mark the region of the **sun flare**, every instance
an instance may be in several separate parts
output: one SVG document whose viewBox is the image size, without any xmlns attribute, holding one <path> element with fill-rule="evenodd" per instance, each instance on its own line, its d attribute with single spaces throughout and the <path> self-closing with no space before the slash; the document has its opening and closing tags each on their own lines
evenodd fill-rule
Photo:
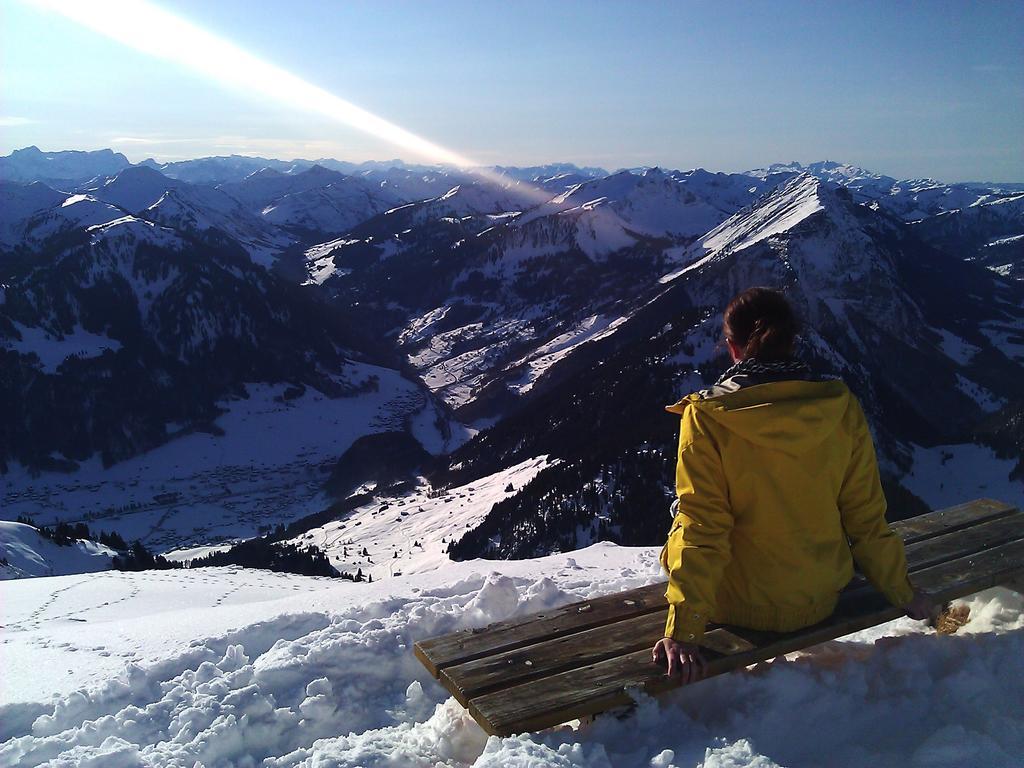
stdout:
<svg viewBox="0 0 1024 768">
<path fill-rule="evenodd" d="M 151 3 L 138 0 L 99 0 L 92 2 L 77 0 L 29 0 L 31 5 L 53 12 L 132 48 L 181 66 L 228 87 L 267 98 L 283 105 L 323 115 L 339 123 L 374 136 L 411 153 L 419 159 L 460 167 L 475 166 L 474 162 L 462 155 L 432 142 L 259 58 L 228 41 Z"/>
</svg>

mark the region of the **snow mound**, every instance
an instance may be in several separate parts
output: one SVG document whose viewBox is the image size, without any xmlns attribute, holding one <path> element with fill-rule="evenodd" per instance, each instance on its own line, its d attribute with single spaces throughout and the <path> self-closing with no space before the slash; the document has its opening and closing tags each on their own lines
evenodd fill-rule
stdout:
<svg viewBox="0 0 1024 768">
<path fill-rule="evenodd" d="M 937 636 L 906 618 L 654 699 L 640 695 L 633 713 L 506 739 L 488 737 L 412 656 L 411 646 L 418 639 L 659 580 L 657 549 L 600 545 L 572 553 L 528 561 L 459 563 L 415 578 L 363 585 L 274 575 L 276 590 L 287 578 L 299 588 L 289 600 L 267 600 L 268 592 L 252 591 L 251 602 L 233 606 L 243 625 L 206 639 L 186 641 L 195 626 L 177 632 L 183 647 L 149 663 L 129 663 L 122 674 L 102 684 L 58 695 L 50 702 L 25 700 L 0 709 L 0 763 L 6 765 L 291 766 L 497 766 L 770 768 L 777 765 L 884 766 L 1017 765 L 1024 738 L 1019 706 L 1024 687 L 1018 671 L 1024 646 L 1024 599 L 1008 590 L 993 589 L 969 600 L 972 621 L 955 636 Z M 134 604 L 144 605 L 154 574 L 121 574 L 144 593 L 96 629 L 113 651 L 126 634 L 163 632 L 176 613 L 164 608 L 164 620 L 132 618 Z M 203 583 L 257 578 L 236 568 L 160 575 L 165 590 L 174 578 L 185 592 Z M 18 615 L 4 618 L 5 634 L 26 633 Z M 220 614 L 192 604 L 177 612 L 202 611 L 211 619 Z M 38 581 L 4 584 L 4 589 L 38 587 Z M 89 665 L 88 655 L 77 654 L 74 665 Z M 8 661 L 20 662 L 18 642 Z"/>
<path fill-rule="evenodd" d="M 39 576 L 50 576 L 77 573 L 89 573 L 110 569 L 110 559 L 116 552 L 92 541 L 80 540 L 65 546 L 59 546 L 52 541 L 42 536 L 34 526 L 0 520 L 0 580 Z"/>
</svg>

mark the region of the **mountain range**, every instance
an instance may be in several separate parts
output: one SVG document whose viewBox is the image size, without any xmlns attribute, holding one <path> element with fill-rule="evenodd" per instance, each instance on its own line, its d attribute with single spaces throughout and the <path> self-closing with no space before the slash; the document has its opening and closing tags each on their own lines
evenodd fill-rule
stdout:
<svg viewBox="0 0 1024 768">
<path fill-rule="evenodd" d="M 714 380 L 726 365 L 719 340 L 722 309 L 733 294 L 753 284 L 783 288 L 805 322 L 801 354 L 821 372 L 841 376 L 861 399 L 874 429 L 893 516 L 904 516 L 931 503 L 907 487 L 924 451 L 969 444 L 1010 465 L 1012 483 L 1024 484 L 1024 193 L 1018 185 L 946 184 L 930 180 L 900 180 L 836 162 L 773 165 L 743 174 L 644 168 L 614 172 L 568 165 L 467 170 L 389 162 L 281 161 L 236 156 L 134 165 L 112 151 L 44 153 L 31 146 L 0 160 L 0 463 L 8 509 L 31 512 L 27 484 L 57 471 L 72 479 L 96 459 L 109 468 L 152 455 L 190 435 L 230 433 L 228 414 L 260 387 L 276 387 L 283 405 L 306 414 L 319 403 L 385 396 L 388 415 L 351 429 L 351 438 L 320 455 L 324 515 L 355 492 L 396 500 L 411 483 L 441 489 L 465 485 L 543 456 L 546 468 L 445 540 L 451 557 L 527 557 L 607 538 L 635 545 L 663 538 L 677 427 L 661 407 Z M 283 504 L 277 514 L 285 523 L 309 511 Z M 211 544 L 201 531 L 175 540 Z"/>
</svg>

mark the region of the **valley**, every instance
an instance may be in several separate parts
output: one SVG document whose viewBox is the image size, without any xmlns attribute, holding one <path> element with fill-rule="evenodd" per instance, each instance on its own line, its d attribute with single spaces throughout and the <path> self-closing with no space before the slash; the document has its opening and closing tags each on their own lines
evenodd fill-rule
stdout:
<svg viewBox="0 0 1024 768">
<path fill-rule="evenodd" d="M 2 294 L 0 332 L 7 410 L 0 497 L 7 520 L 23 515 L 42 525 L 82 521 L 176 558 L 189 558 L 290 524 L 298 526 L 290 541 L 322 548 L 339 570 L 380 579 L 472 555 L 523 557 L 576 548 L 602 536 L 626 545 L 652 543 L 663 534 L 674 426 L 660 407 L 712 381 L 725 366 L 717 331 L 722 305 L 743 285 L 783 286 L 806 323 L 800 354 L 822 372 L 843 377 L 862 399 L 874 427 L 895 517 L 954 503 L 989 486 L 1016 499 L 1024 483 L 1012 436 L 988 439 L 985 424 L 1019 403 L 1024 359 L 1024 285 L 1007 259 L 1024 227 L 1024 199 L 1019 190 L 896 179 L 842 164 L 776 165 L 742 175 L 649 168 L 611 173 L 563 165 L 487 172 L 424 166 L 223 158 L 135 166 L 111 154 L 60 159 L 61 178 L 41 177 L 36 151 L 27 149 L 0 160 Z M 983 480 L 934 488 L 933 456 L 948 450 L 949 469 Z M 50 408 L 55 398 L 81 403 L 72 413 Z M 374 434 L 395 447 L 370 448 Z"/>
</svg>

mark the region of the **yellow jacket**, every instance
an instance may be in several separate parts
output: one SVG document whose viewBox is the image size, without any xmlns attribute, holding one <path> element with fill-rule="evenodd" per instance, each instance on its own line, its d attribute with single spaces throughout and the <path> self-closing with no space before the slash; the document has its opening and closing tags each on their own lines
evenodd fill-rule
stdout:
<svg viewBox="0 0 1024 768">
<path fill-rule="evenodd" d="M 872 583 L 896 606 L 912 599 L 902 541 L 885 522 L 886 503 L 880 483 L 873 443 L 859 402 L 841 381 L 793 381 L 760 384 L 712 397 L 688 396 L 665 409 L 681 416 L 676 482 L 679 508 L 660 559 L 670 578 L 666 593 L 670 608 L 664 636 L 685 642 L 700 642 L 708 620 L 774 631 L 789 631 L 821 621 L 834 610 L 839 593 L 852 577 L 854 560 Z"/>
</svg>

